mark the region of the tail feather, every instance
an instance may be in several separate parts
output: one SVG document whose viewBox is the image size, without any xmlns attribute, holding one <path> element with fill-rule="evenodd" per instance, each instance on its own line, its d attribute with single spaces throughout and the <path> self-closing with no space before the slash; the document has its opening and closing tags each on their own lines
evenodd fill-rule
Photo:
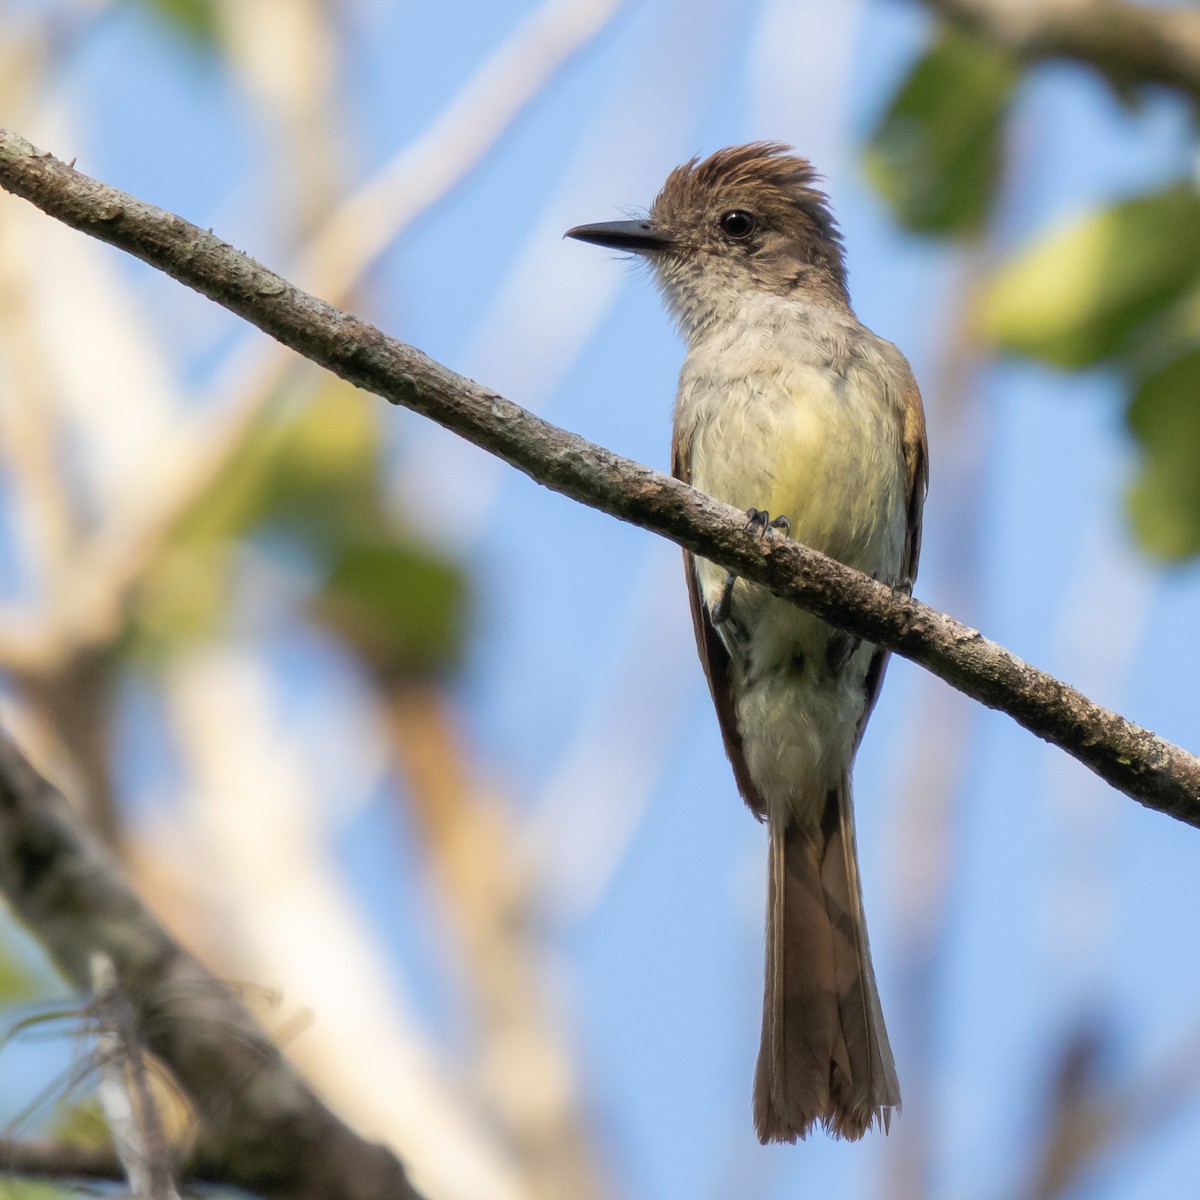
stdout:
<svg viewBox="0 0 1200 1200">
<path fill-rule="evenodd" d="M 835 1135 L 857 1140 L 876 1122 L 887 1129 L 892 1108 L 900 1106 L 899 1088 L 871 964 L 858 875 L 849 780 L 829 793 L 824 819 L 817 830 L 771 818 L 768 882 L 767 964 L 762 1040 L 755 1081 L 755 1122 L 760 1141 L 792 1141 L 806 1137 L 817 1123 Z"/>
</svg>

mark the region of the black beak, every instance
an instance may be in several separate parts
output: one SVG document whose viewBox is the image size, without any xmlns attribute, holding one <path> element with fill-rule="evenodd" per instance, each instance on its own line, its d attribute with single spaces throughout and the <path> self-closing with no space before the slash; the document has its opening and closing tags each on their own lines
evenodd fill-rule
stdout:
<svg viewBox="0 0 1200 1200">
<path fill-rule="evenodd" d="M 650 253 L 663 251 L 671 246 L 674 240 L 671 235 L 647 220 L 604 222 L 578 226 L 567 231 L 564 236 L 610 248 L 638 253 Z"/>
</svg>

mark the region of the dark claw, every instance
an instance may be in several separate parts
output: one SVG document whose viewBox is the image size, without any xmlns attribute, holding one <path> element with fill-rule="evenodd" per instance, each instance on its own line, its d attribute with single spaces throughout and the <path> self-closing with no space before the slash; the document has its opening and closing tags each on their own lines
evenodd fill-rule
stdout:
<svg viewBox="0 0 1200 1200">
<path fill-rule="evenodd" d="M 893 598 L 900 598 L 911 599 L 913 592 L 913 580 L 910 578 L 903 578 L 892 583 L 891 588 Z"/>
<path fill-rule="evenodd" d="M 757 529 L 760 537 L 765 535 L 769 530 L 780 530 L 786 535 L 790 533 L 790 520 L 785 516 L 778 516 L 772 519 L 767 511 L 750 508 L 747 512 L 747 529 Z"/>
<path fill-rule="evenodd" d="M 756 530 L 761 538 L 771 530 L 781 530 L 785 535 L 790 533 L 790 520 L 783 515 L 772 519 L 767 511 L 751 508 L 746 511 L 747 521 L 746 530 Z M 734 590 L 737 579 L 736 574 L 732 571 L 727 574 L 718 602 L 710 610 L 711 619 L 714 625 L 719 627 L 730 620 Z"/>
<path fill-rule="evenodd" d="M 712 610 L 711 617 L 714 625 L 718 626 L 726 622 L 730 616 L 733 594 L 737 576 L 731 571 L 727 575 L 719 600 Z"/>
</svg>

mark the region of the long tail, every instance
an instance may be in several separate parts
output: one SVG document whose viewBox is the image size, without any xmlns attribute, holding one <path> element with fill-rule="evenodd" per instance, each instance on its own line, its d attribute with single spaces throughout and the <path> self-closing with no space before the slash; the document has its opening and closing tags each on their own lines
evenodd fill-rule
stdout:
<svg viewBox="0 0 1200 1200">
<path fill-rule="evenodd" d="M 766 985 L 762 1037 L 754 1087 L 754 1116 L 760 1142 L 804 1139 L 817 1123 L 836 1136 L 857 1140 L 875 1123 L 887 1130 L 892 1109 L 900 1106 L 899 1086 L 872 969 L 858 873 L 849 777 L 828 794 L 823 821 L 816 832 L 770 817 Z"/>
</svg>

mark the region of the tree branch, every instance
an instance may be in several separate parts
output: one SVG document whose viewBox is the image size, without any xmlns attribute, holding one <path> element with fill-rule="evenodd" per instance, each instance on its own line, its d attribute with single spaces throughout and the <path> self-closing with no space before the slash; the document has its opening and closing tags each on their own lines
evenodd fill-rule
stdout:
<svg viewBox="0 0 1200 1200">
<path fill-rule="evenodd" d="M 747 531 L 744 514 L 679 482 L 559 429 L 364 322 L 303 292 L 207 231 L 84 175 L 8 131 L 0 130 L 0 186 L 71 226 L 129 252 L 235 312 L 280 341 L 352 383 L 427 416 L 564 495 L 663 536 L 773 591 L 846 631 L 896 650 L 983 704 L 1003 710 L 1039 737 L 1058 745 L 1113 785 L 1146 805 L 1200 828 L 1200 759 L 1095 703 L 960 623 L 794 541 L 759 538 Z"/>
<path fill-rule="evenodd" d="M 29 1140 L 0 1138 L 0 1175 L 57 1180 L 85 1180 L 122 1181 L 126 1178 L 122 1165 L 111 1149 L 87 1147 L 46 1140 Z"/>
<path fill-rule="evenodd" d="M 927 6 L 943 18 L 1009 50 L 1025 61 L 1066 57 L 1094 67 L 1115 84 L 1148 83 L 1168 85 L 1182 90 L 1195 102 L 1200 103 L 1200 10 L 1192 6 L 1161 7 L 1105 0 L 926 0 Z"/>
<path fill-rule="evenodd" d="M 200 1116 L 199 1144 L 184 1173 L 291 1200 L 420 1200 L 399 1161 L 385 1148 L 363 1140 L 320 1103 L 230 993 L 168 935 L 128 888 L 105 847 L 72 811 L 60 793 L 34 770 L 8 737 L 0 733 L 0 888 L 64 973 L 81 990 L 89 989 L 92 954 L 102 950 L 112 959 L 123 996 L 133 1006 L 144 1044 L 170 1069 Z"/>
</svg>

